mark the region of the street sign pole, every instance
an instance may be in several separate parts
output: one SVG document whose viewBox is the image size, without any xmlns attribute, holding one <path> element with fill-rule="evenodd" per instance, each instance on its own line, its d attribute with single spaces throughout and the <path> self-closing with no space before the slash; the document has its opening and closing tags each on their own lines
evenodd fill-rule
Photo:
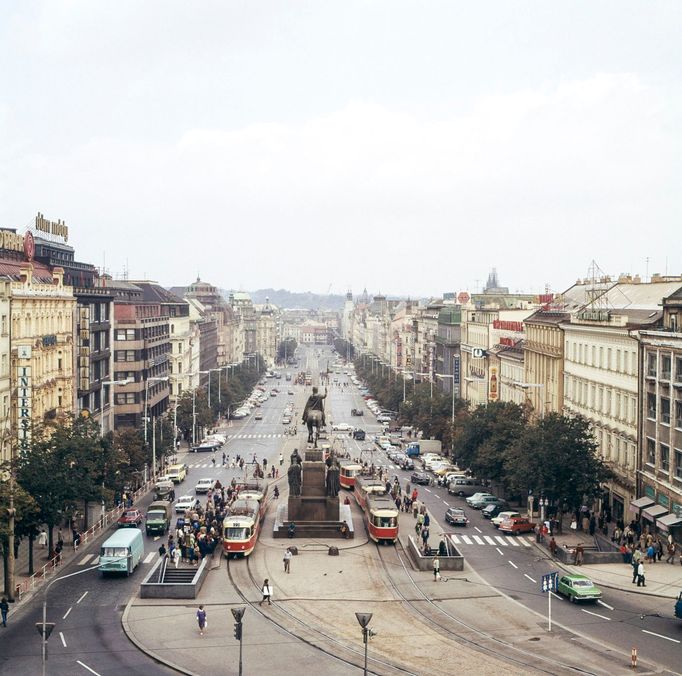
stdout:
<svg viewBox="0 0 682 676">
<path fill-rule="evenodd" d="M 551 605 L 552 591 L 550 590 L 548 593 L 548 632 L 552 632 Z"/>
<path fill-rule="evenodd" d="M 552 632 L 551 609 L 551 600 L 553 592 L 557 591 L 558 575 L 557 571 L 542 575 L 542 580 L 541 591 L 548 594 L 548 631 Z"/>
</svg>

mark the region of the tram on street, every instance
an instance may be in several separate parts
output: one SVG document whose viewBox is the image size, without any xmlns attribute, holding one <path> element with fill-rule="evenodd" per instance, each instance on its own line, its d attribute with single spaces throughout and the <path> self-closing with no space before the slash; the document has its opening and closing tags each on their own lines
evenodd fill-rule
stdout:
<svg viewBox="0 0 682 676">
<path fill-rule="evenodd" d="M 363 476 L 356 475 L 354 482 L 354 496 L 358 504 L 363 511 L 366 509 L 367 498 L 369 494 L 386 494 L 386 485 L 377 479 Z"/>
<path fill-rule="evenodd" d="M 354 490 L 356 477 L 362 472 L 363 466 L 348 460 L 340 460 L 340 485 L 345 488 L 352 490 Z"/>
<path fill-rule="evenodd" d="M 365 511 L 365 519 L 369 536 L 378 543 L 395 543 L 398 537 L 398 510 L 390 496 L 385 494 L 369 494 L 367 500 Z"/>
<path fill-rule="evenodd" d="M 260 505 L 257 500 L 240 498 L 234 501 L 223 521 L 223 549 L 226 556 L 240 556 L 245 557 L 249 555 L 255 547 L 258 537 L 262 520 L 260 513 Z"/>
</svg>

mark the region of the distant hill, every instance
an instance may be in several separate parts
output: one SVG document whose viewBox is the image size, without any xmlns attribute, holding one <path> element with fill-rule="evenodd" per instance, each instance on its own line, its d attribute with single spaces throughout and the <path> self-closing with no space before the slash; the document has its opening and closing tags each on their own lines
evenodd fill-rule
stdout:
<svg viewBox="0 0 682 676">
<path fill-rule="evenodd" d="M 310 292 L 291 292 L 284 289 L 260 289 L 255 291 L 247 291 L 255 304 L 264 304 L 268 298 L 269 302 L 280 308 L 297 308 L 313 310 L 333 310 L 338 311 L 342 310 L 345 299 L 345 295 L 329 295 L 317 294 Z M 223 291 L 224 297 L 229 298 L 230 291 Z"/>
</svg>

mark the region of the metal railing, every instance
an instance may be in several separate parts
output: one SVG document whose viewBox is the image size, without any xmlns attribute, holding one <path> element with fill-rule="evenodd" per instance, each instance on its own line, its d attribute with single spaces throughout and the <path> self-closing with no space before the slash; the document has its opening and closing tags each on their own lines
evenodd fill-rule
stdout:
<svg viewBox="0 0 682 676">
<path fill-rule="evenodd" d="M 63 552 L 51 559 L 32 575 L 15 587 L 15 601 L 20 602 L 24 594 L 34 591 L 47 581 L 56 575 L 58 570 L 65 564 Z M 107 512 L 91 527 L 85 532 L 80 534 L 79 546 L 74 548 L 74 553 L 84 544 L 95 539 L 113 523 L 117 520 L 121 513 L 130 508 L 122 503 Z M 133 503 L 149 491 L 154 482 L 149 481 L 143 485 L 131 495 Z"/>
</svg>

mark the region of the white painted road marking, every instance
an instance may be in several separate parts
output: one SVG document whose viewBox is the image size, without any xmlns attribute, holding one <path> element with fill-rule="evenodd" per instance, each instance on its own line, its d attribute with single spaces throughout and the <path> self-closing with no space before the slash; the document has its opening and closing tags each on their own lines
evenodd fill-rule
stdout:
<svg viewBox="0 0 682 676">
<path fill-rule="evenodd" d="M 516 569 L 518 569 L 518 567 L 513 561 L 509 560 L 508 561 L 511 566 L 512 566 Z"/>
<path fill-rule="evenodd" d="M 580 609 L 583 610 L 581 611 L 586 613 L 600 618 L 609 621 L 612 619 L 610 618 L 593 612 L 585 609 Z"/>
<path fill-rule="evenodd" d="M 550 591 L 549 593 L 555 598 L 561 601 L 565 600 L 560 596 L 555 593 Z"/>
<path fill-rule="evenodd" d="M 522 538 L 521 540 L 521 544 L 526 547 L 531 547 L 531 544 L 525 539 Z"/>
<path fill-rule="evenodd" d="M 537 581 L 531 577 L 527 574 L 524 574 L 524 576 L 532 582 L 536 584 L 537 584 Z"/>
<path fill-rule="evenodd" d="M 154 552 L 150 552 L 145 558 L 143 562 L 145 564 L 149 563 L 153 558 L 154 556 Z"/>
<path fill-rule="evenodd" d="M 442 502 L 449 508 L 450 507 L 449 503 L 445 500 L 443 498 Z"/>
<path fill-rule="evenodd" d="M 78 604 L 80 604 L 83 599 L 84 599 L 86 595 L 87 597 L 88 591 L 85 591 L 78 600 L 77 603 Z"/>
<path fill-rule="evenodd" d="M 432 492 L 429 488 L 425 488 L 425 491 L 430 493 Z"/>
<path fill-rule="evenodd" d="M 88 671 L 96 676 L 101 676 L 100 674 L 79 660 L 77 660 L 77 663 L 84 668 L 88 670 Z"/>
<path fill-rule="evenodd" d="M 611 606 L 607 604 L 600 600 L 596 600 L 598 604 L 603 606 L 612 611 L 614 610 L 614 607 Z"/>
<path fill-rule="evenodd" d="M 460 541 L 458 536 L 456 535 L 452 535 L 450 536 L 454 543 L 459 544 L 460 544 Z"/>
<path fill-rule="evenodd" d="M 679 644 L 681 640 L 679 640 L 669 637 L 653 632 L 646 630 L 642 630 L 644 634 L 645 633 Z"/>
<path fill-rule="evenodd" d="M 65 614 L 62 619 L 65 620 L 71 611 L 72 609 L 72 607 L 70 607 Z"/>
<path fill-rule="evenodd" d="M 87 554 L 89 555 L 86 555 L 79 561 L 77 565 L 84 565 L 95 555 L 91 554 Z"/>
<path fill-rule="evenodd" d="M 66 649 L 67 645 L 63 634 L 60 630 L 59 635 L 64 648 L 65 647 Z"/>
<path fill-rule="evenodd" d="M 510 543 L 513 546 L 518 547 L 520 546 L 517 540 L 512 536 L 506 538 Z"/>
<path fill-rule="evenodd" d="M 500 536 L 494 536 L 496 541 L 502 545 L 503 546 L 508 546 L 508 544 L 505 540 L 505 539 Z"/>
<path fill-rule="evenodd" d="M 483 536 L 487 543 L 494 546 L 495 544 L 494 540 L 489 536 L 487 535 L 485 535 Z"/>
<path fill-rule="evenodd" d="M 476 535 L 474 535 L 472 536 L 477 543 L 481 545 L 485 544 L 482 539 L 478 536 Z"/>
<path fill-rule="evenodd" d="M 483 532 L 479 529 L 479 528 L 475 526 L 474 529 L 479 533 Z"/>
<path fill-rule="evenodd" d="M 462 538 L 466 544 L 472 544 L 472 542 L 468 536 L 464 535 L 462 535 Z"/>
<path fill-rule="evenodd" d="M 500 555 L 503 555 L 503 552 L 498 548 L 500 547 L 496 547 L 497 550 Z"/>
</svg>

